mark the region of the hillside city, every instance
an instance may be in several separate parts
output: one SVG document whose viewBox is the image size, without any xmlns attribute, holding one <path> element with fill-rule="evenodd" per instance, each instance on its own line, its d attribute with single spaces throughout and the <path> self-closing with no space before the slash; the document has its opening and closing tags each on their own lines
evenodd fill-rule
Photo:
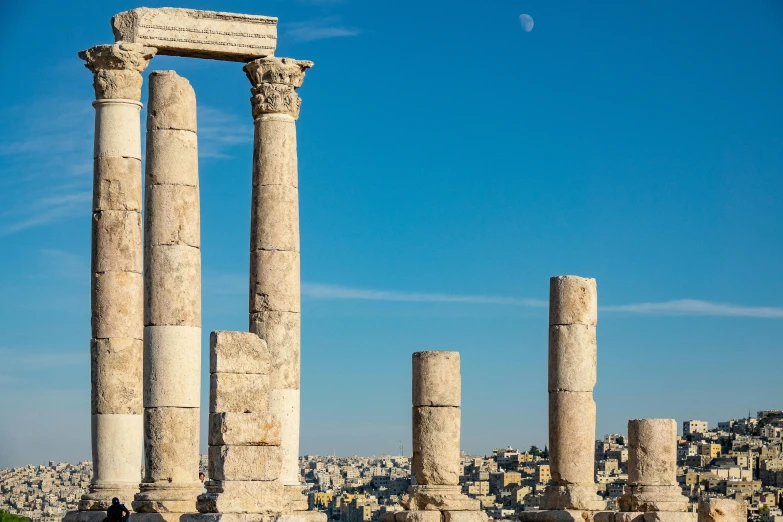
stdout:
<svg viewBox="0 0 783 522">
<path fill-rule="evenodd" d="M 758 522 L 783 522 L 781 499 L 783 492 L 783 410 L 758 411 L 757 416 L 726 421 L 711 429 L 706 421 L 692 420 L 684 421 L 678 443 L 678 480 L 693 509 L 701 496 L 721 496 L 745 501 L 748 509 L 748 520 Z M 407 456 L 342 457 L 332 456 L 305 456 L 300 458 L 300 472 L 308 490 L 310 507 L 326 513 L 330 520 L 345 522 L 376 522 L 382 513 L 401 510 L 400 499 L 411 483 L 411 459 Z M 477 456 L 463 454 L 460 482 L 464 493 L 479 500 L 488 517 L 497 520 L 513 520 L 523 511 L 536 510 L 550 477 L 547 448 L 532 447 L 524 451 L 508 448 L 493 449 L 491 455 Z M 33 522 L 59 522 L 66 511 L 75 509 L 81 495 L 87 490 L 92 472 L 90 461 L 74 464 L 50 462 L 45 465 L 0 469 L 0 510 L 25 517 Z M 610 434 L 595 442 L 595 474 L 600 494 L 608 501 L 607 509 L 617 509 L 617 499 L 623 494 L 627 478 L 628 452 L 625 435 Z M 201 469 L 208 474 L 206 455 L 202 455 Z M 122 499 L 128 504 L 133 499 Z"/>
</svg>

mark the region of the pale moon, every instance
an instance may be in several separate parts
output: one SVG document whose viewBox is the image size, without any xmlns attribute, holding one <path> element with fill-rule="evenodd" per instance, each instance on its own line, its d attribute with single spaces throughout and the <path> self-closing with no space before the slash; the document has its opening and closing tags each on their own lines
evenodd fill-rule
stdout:
<svg viewBox="0 0 783 522">
<path fill-rule="evenodd" d="M 534 26 L 534 20 L 530 15 L 526 14 L 521 14 L 519 18 L 522 27 L 525 32 L 531 32 Z"/>
</svg>

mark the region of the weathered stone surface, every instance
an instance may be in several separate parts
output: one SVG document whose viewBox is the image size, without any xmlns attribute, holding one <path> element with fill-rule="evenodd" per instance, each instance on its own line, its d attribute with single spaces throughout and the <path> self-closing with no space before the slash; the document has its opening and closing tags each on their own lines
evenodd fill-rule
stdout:
<svg viewBox="0 0 783 522">
<path fill-rule="evenodd" d="M 144 403 L 146 407 L 175 407 L 200 408 L 201 340 L 201 328 L 186 326 L 149 326 L 144 328 Z"/>
<path fill-rule="evenodd" d="M 592 326 L 597 325 L 597 298 L 596 281 L 592 278 L 584 278 L 576 276 L 557 276 L 550 279 L 550 310 L 549 315 L 550 325 L 559 325 L 580 324 Z"/>
<path fill-rule="evenodd" d="M 268 376 L 255 374 L 214 373 L 210 377 L 210 413 L 232 412 L 247 413 L 269 413 L 269 399 L 270 395 Z"/>
<path fill-rule="evenodd" d="M 596 384 L 597 366 L 597 354 L 596 331 L 594 326 L 575 324 L 573 325 L 555 325 L 549 327 L 549 392 L 563 391 L 592 392 Z"/>
<path fill-rule="evenodd" d="M 461 487 L 453 485 L 413 485 L 409 487 L 408 494 L 401 499 L 401 504 L 406 510 L 413 511 L 441 511 L 445 510 L 460 511 L 472 511 L 481 509 L 479 500 L 471 498 L 461 493 Z"/>
<path fill-rule="evenodd" d="M 183 130 L 156 130 L 147 133 L 146 165 L 145 182 L 146 186 L 157 185 L 179 185 L 198 186 L 198 155 L 197 136 L 194 132 Z"/>
<path fill-rule="evenodd" d="M 676 486 L 677 461 L 677 425 L 675 419 L 635 419 L 628 422 L 629 445 L 628 458 L 628 484 L 648 486 L 654 485 L 669 486 Z"/>
<path fill-rule="evenodd" d="M 231 513 L 227 512 L 217 513 L 208 513 L 186 514 L 182 515 L 180 522 L 327 522 L 327 514 L 316 511 L 300 511 L 294 513 L 290 512 L 280 513 Z"/>
<path fill-rule="evenodd" d="M 262 413 L 247 413 L 226 412 L 209 414 L 209 446 L 229 445 L 268 446 L 279 446 L 281 442 L 281 431 L 280 420 L 271 415 Z"/>
<path fill-rule="evenodd" d="M 264 16 L 177 8 L 148 8 L 142 7 L 116 14 L 111 20 L 115 40 L 147 45 L 158 49 L 158 54 L 243 62 L 265 56 L 271 56 L 275 51 L 277 32 L 277 18 Z"/>
<path fill-rule="evenodd" d="M 129 522 L 180 522 L 182 517 L 187 513 L 194 512 L 192 507 L 183 512 L 150 512 L 132 513 Z"/>
<path fill-rule="evenodd" d="M 143 344 L 141 340 L 125 338 L 112 338 L 110 339 L 93 339 L 90 346 L 91 356 L 92 406 L 92 414 L 124 414 L 141 415 L 143 411 L 143 362 Z"/>
<path fill-rule="evenodd" d="M 282 453 L 279 446 L 210 446 L 208 451 L 210 478 L 219 481 L 268 481 L 277 480 L 281 471 L 282 459 Z"/>
<path fill-rule="evenodd" d="M 95 510 L 90 510 L 68 511 L 63 518 L 63 522 L 103 522 L 106 517 L 105 508 L 99 508 Z"/>
<path fill-rule="evenodd" d="M 547 510 L 573 510 L 600 511 L 606 509 L 606 502 L 597 495 L 597 486 L 591 483 L 581 485 L 575 484 L 559 485 L 551 485 L 547 486 L 544 496 L 541 501 L 541 508 Z"/>
<path fill-rule="evenodd" d="M 139 484 L 97 482 L 92 480 L 88 492 L 82 495 L 78 504 L 78 508 L 82 511 L 104 511 L 103 516 L 105 519 L 106 514 L 105 512 L 111 503 L 111 499 L 115 497 L 119 498 L 127 506 L 131 506 L 131 502 L 139 488 Z"/>
<path fill-rule="evenodd" d="M 187 79 L 180 76 L 173 70 L 159 70 L 150 72 L 149 79 L 150 96 L 148 102 L 147 131 L 166 130 L 185 130 L 193 132 L 197 132 L 196 111 L 196 99 L 194 90 Z"/>
<path fill-rule="evenodd" d="M 281 422 L 281 449 L 283 457 L 283 464 L 280 479 L 290 496 L 289 503 L 293 502 L 298 498 L 302 498 L 298 462 L 299 451 L 300 409 L 300 389 L 272 389 L 270 393 L 270 413 Z"/>
<path fill-rule="evenodd" d="M 98 480 L 114 485 L 137 488 L 141 475 L 139 463 L 142 459 L 142 449 L 143 419 L 142 415 L 118 414 L 94 414 L 92 418 L 91 428 L 92 434 L 93 484 Z M 109 494 L 108 501 L 112 498 Z"/>
<path fill-rule="evenodd" d="M 703 497 L 699 500 L 698 509 L 698 522 L 745 522 L 747 519 L 747 507 L 745 502 L 735 500 L 726 498 L 708 497 Z"/>
<path fill-rule="evenodd" d="M 253 117 L 257 119 L 267 114 L 274 114 L 289 115 L 295 119 L 298 117 L 301 101 L 295 91 L 301 86 L 307 69 L 313 66 L 313 62 L 304 60 L 296 60 L 288 58 L 267 57 L 254 60 L 246 64 L 243 69 L 252 85 L 251 92 L 253 96 L 251 100 Z"/>
<path fill-rule="evenodd" d="M 144 322 L 145 326 L 179 325 L 197 327 L 201 327 L 201 256 L 198 248 L 181 245 L 161 245 L 145 248 L 145 291 Z"/>
<path fill-rule="evenodd" d="M 250 332 L 226 331 L 213 331 L 210 335 L 210 372 L 215 373 L 221 372 L 230 373 L 268 374 L 271 355 L 266 342 L 257 335 Z"/>
<path fill-rule="evenodd" d="M 487 522 L 489 519 L 485 512 L 479 510 L 471 511 L 462 511 L 446 510 L 442 512 L 443 518 L 443 522 Z"/>
<path fill-rule="evenodd" d="M 285 506 L 283 494 L 283 486 L 277 481 L 233 481 L 207 481 L 207 493 L 198 496 L 197 509 L 203 513 L 260 513 L 279 512 L 283 510 Z"/>
<path fill-rule="evenodd" d="M 298 188 L 298 166 L 296 150 L 297 145 L 295 121 L 292 116 L 286 115 L 266 114 L 255 121 L 255 141 L 253 163 L 253 186 L 281 185 Z"/>
<path fill-rule="evenodd" d="M 154 501 L 171 500 L 188 501 L 195 502 L 195 498 L 201 493 L 203 486 L 200 481 L 193 481 L 189 482 L 176 482 L 168 483 L 164 482 L 152 483 L 144 483 L 140 484 L 140 490 L 135 496 L 135 500 Z"/>
<path fill-rule="evenodd" d="M 142 242 L 141 215 L 134 211 L 99 211 L 93 213 L 92 236 L 92 272 L 133 272 L 141 274 L 143 269 L 142 250 L 141 246 Z"/>
<path fill-rule="evenodd" d="M 93 274 L 91 295 L 92 305 L 92 338 L 111 338 L 120 337 L 138 339 L 142 339 L 143 333 L 143 287 L 142 274 L 130 272 L 106 272 Z"/>
<path fill-rule="evenodd" d="M 424 351 L 414 353 L 412 357 L 413 365 L 413 387 L 412 392 L 413 406 L 447 406 L 460 407 L 461 398 L 460 352 L 440 351 Z"/>
<path fill-rule="evenodd" d="M 644 522 L 697 522 L 698 513 L 692 512 L 671 512 L 653 511 L 644 513 Z"/>
<path fill-rule="evenodd" d="M 121 42 L 107 45 L 99 45 L 80 52 L 79 57 L 87 62 L 85 66 L 94 73 L 94 80 L 93 84 L 97 100 L 110 99 L 140 100 L 142 80 L 141 74 L 146 68 L 150 60 L 156 53 L 156 49 L 139 44 Z"/>
<path fill-rule="evenodd" d="M 614 514 L 613 522 L 644 522 L 644 512 L 621 512 Z M 600 522 L 599 520 L 595 522 Z"/>
<path fill-rule="evenodd" d="M 460 473 L 460 409 L 453 407 L 422 407 L 413 407 L 413 470 L 417 483 L 421 485 L 457 485 Z"/>
<path fill-rule="evenodd" d="M 96 111 L 95 124 L 94 149 L 93 158 L 114 157 L 141 159 L 141 141 L 139 115 L 142 103 L 130 100 L 116 100 L 109 99 L 93 102 Z"/>
<path fill-rule="evenodd" d="M 250 312 L 256 312 L 275 311 L 300 312 L 300 259 L 299 252 L 258 250 L 251 252 L 250 267 L 251 276 L 250 301 Z"/>
<path fill-rule="evenodd" d="M 256 334 L 262 339 L 266 341 L 270 356 L 270 388 L 275 389 L 291 389 L 298 390 L 300 386 L 300 329 L 301 315 L 297 312 L 287 312 L 269 311 L 250 314 L 250 331 Z"/>
<path fill-rule="evenodd" d="M 198 481 L 199 445 L 199 408 L 189 408 L 167 407 L 155 408 L 145 407 L 144 438 L 145 464 L 145 476 L 143 481 L 146 485 L 159 483 L 163 486 L 173 483 L 194 483 Z"/>
<path fill-rule="evenodd" d="M 626 487 L 625 494 L 618 499 L 618 505 L 621 511 L 628 512 L 669 511 L 687 511 L 689 502 L 688 498 L 682 494 L 681 486 L 677 485 L 664 486 L 658 485 L 650 486 L 630 485 Z"/>
<path fill-rule="evenodd" d="M 252 190 L 252 207 L 254 214 L 251 219 L 251 237 L 253 241 L 251 245 L 251 250 L 279 250 L 299 252 L 300 248 L 299 235 L 299 223 L 298 190 L 294 187 L 287 185 L 255 185 Z"/>
<path fill-rule="evenodd" d="M 594 483 L 594 467 L 596 407 L 591 392 L 550 392 L 549 397 L 549 438 L 550 460 L 552 478 L 555 483 L 562 486 L 573 484 L 585 485 Z"/>
<path fill-rule="evenodd" d="M 608 522 L 606 517 L 609 515 L 614 515 L 614 513 L 602 511 L 578 510 L 544 510 L 540 511 L 525 511 L 519 514 L 518 518 L 520 522 Z M 641 520 L 635 522 L 642 522 Z"/>
<path fill-rule="evenodd" d="M 138 158 L 115 157 L 99 157 L 94 159 L 93 202 L 93 211 L 108 211 L 108 210 L 141 212 L 142 204 L 142 175 L 141 162 Z"/>
<path fill-rule="evenodd" d="M 441 522 L 441 512 L 432 510 L 430 511 L 400 511 L 395 513 L 391 513 L 394 522 Z M 472 521 L 465 521 L 468 522 L 474 522 Z"/>
<path fill-rule="evenodd" d="M 199 187 L 187 185 L 148 185 L 145 192 L 145 241 L 148 246 L 169 245 L 182 245 L 200 248 L 200 226 Z"/>
</svg>

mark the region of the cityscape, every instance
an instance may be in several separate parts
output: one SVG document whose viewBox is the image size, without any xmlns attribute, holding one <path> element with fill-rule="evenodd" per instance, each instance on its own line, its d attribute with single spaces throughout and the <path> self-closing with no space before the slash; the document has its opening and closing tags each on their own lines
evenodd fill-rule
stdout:
<svg viewBox="0 0 783 522">
<path fill-rule="evenodd" d="M 677 449 L 678 481 L 693 511 L 701 497 L 724 497 L 745 502 L 749 522 L 783 522 L 781 503 L 783 495 L 783 410 L 766 410 L 744 418 L 724 421 L 713 427 L 700 420 L 683 421 Z M 305 485 L 310 509 L 321 511 L 332 521 L 349 522 L 377 522 L 383 514 L 402 510 L 400 500 L 411 484 L 411 456 L 310 456 L 299 458 L 301 479 Z M 551 479 L 547 448 L 532 447 L 526 449 L 496 448 L 484 455 L 462 455 L 460 483 L 463 493 L 480 501 L 482 510 L 493 520 L 516 520 L 521 512 L 537 510 L 545 488 Z M 50 462 L 44 465 L 34 465 L 0 470 L 0 510 L 28 518 L 33 522 L 59 522 L 67 511 L 75 509 L 82 494 L 87 491 L 93 467 L 89 461 L 74 464 Z M 627 435 L 608 434 L 595 442 L 595 477 L 600 495 L 607 501 L 607 509 L 617 509 L 617 502 L 626 489 L 628 458 Z M 202 454 L 200 468 L 209 477 L 207 456 Z"/>
</svg>

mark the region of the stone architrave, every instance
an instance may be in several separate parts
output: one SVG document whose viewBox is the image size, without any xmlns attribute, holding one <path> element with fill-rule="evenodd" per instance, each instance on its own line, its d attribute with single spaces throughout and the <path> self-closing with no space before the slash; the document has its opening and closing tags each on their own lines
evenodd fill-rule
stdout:
<svg viewBox="0 0 783 522">
<path fill-rule="evenodd" d="M 203 489 L 198 479 L 201 346 L 201 272 L 198 165 L 196 127 L 196 98 L 190 83 L 172 71 L 155 71 L 150 74 L 150 89 L 147 125 L 147 148 L 145 225 L 144 388 L 144 417 L 145 475 L 134 501 L 135 519 L 176 519 L 181 513 L 196 512 L 196 499 Z"/>
<path fill-rule="evenodd" d="M 88 490 L 79 503 L 79 511 L 67 513 L 65 520 L 82 521 L 105 517 L 105 510 L 116 495 L 129 505 L 138 487 L 141 471 L 143 424 L 142 346 L 143 330 L 142 245 L 142 207 L 140 121 L 142 73 L 155 53 L 156 49 L 137 44 L 120 43 L 93 47 L 79 53 L 93 75 L 95 117 L 91 296 L 92 312 L 91 371 L 93 476 Z"/>
<path fill-rule="evenodd" d="M 312 66 L 312 62 L 284 58 L 268 57 L 254 60 L 245 65 L 244 69 L 252 85 L 252 110 L 255 126 L 253 165 L 250 253 L 250 330 L 266 341 L 271 354 L 270 393 L 271 413 L 280 419 L 283 458 L 281 482 L 294 500 L 301 496 L 298 462 L 300 402 L 300 287 L 298 180 L 295 122 L 299 115 L 300 99 L 295 91 L 302 85 L 306 69 Z"/>
</svg>

